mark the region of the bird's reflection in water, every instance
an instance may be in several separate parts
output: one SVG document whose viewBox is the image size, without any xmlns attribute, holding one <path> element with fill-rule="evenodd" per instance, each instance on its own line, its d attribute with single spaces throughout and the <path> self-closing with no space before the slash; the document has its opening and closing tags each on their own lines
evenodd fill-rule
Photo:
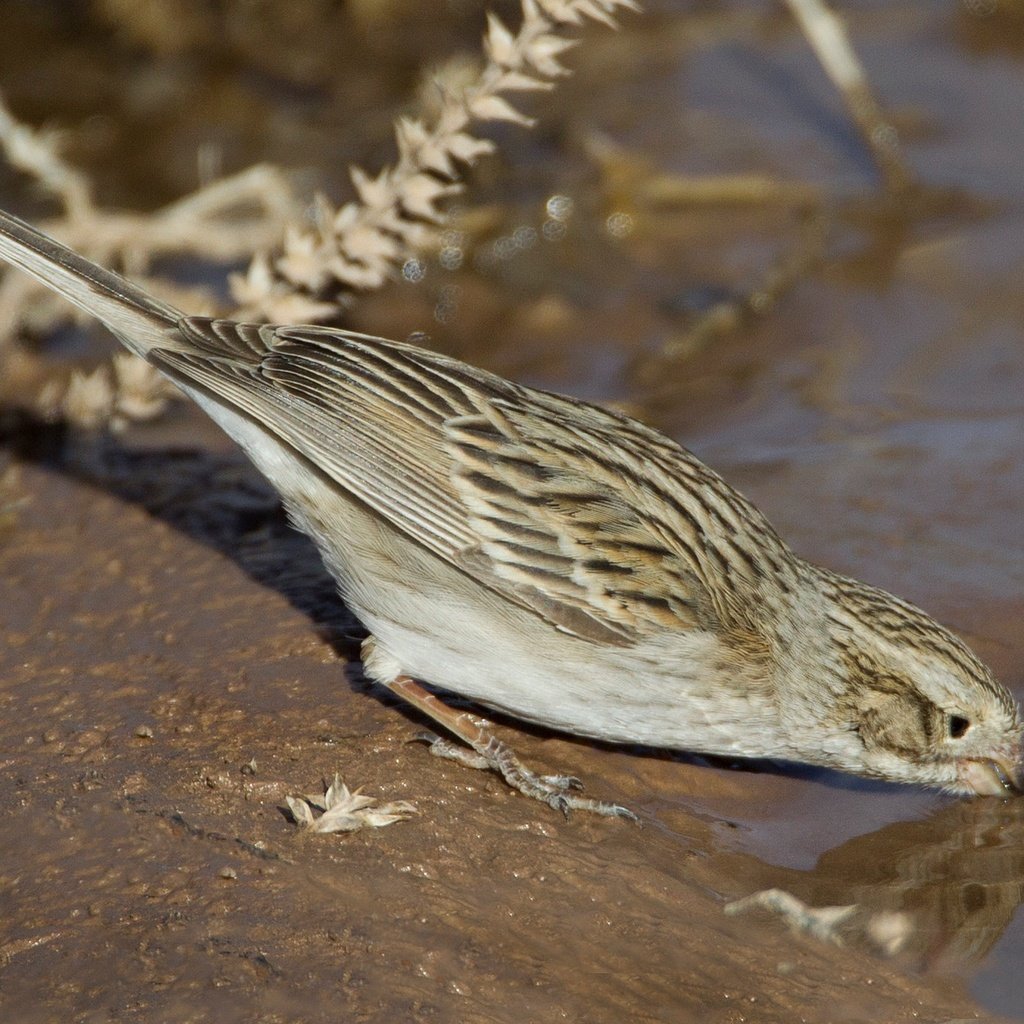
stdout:
<svg viewBox="0 0 1024 1024">
<path fill-rule="evenodd" d="M 1024 897 L 1024 800 L 977 799 L 953 802 L 923 820 L 899 822 L 855 838 L 823 854 L 810 872 L 773 869 L 770 884 L 786 889 L 813 907 L 857 904 L 861 920 L 885 912 L 905 913 L 910 927 L 899 954 L 921 969 L 956 970 L 979 964 L 997 943 Z"/>
</svg>

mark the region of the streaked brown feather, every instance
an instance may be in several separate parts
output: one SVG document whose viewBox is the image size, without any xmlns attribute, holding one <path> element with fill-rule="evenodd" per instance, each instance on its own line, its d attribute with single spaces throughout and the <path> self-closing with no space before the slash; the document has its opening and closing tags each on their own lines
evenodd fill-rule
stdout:
<svg viewBox="0 0 1024 1024">
<path fill-rule="evenodd" d="M 413 346 L 322 328 L 266 327 L 187 317 L 180 325 L 193 350 L 155 352 L 150 357 L 157 365 L 224 398 L 276 432 L 342 486 L 429 550 L 567 631 L 600 643 L 624 645 L 664 629 L 726 629 L 750 635 L 760 582 L 771 570 L 743 549 L 742 536 L 753 527 L 767 542 L 767 558 L 777 548 L 777 570 L 793 562 L 760 514 L 687 451 L 634 420 L 576 400 L 525 388 Z"/>
</svg>

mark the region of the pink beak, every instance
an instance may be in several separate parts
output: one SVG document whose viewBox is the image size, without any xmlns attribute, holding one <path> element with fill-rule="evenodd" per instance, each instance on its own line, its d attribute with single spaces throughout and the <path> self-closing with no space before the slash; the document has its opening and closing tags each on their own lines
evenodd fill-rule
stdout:
<svg viewBox="0 0 1024 1024">
<path fill-rule="evenodd" d="M 1021 794 L 1024 790 L 1021 766 L 1019 762 L 1001 758 L 989 760 L 967 760 L 960 763 L 959 774 L 964 784 L 972 790 L 975 795 L 1004 797 Z"/>
</svg>

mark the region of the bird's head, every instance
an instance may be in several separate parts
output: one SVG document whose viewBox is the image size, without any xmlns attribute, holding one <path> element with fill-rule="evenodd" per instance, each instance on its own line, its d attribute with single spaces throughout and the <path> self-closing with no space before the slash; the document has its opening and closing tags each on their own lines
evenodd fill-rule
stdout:
<svg viewBox="0 0 1024 1024">
<path fill-rule="evenodd" d="M 895 781 L 921 784 L 964 795 L 1007 795 L 1024 792 L 1024 768 L 1022 764 L 1022 727 L 1017 702 L 961 640 L 915 607 L 883 591 L 836 576 L 826 611 L 844 685 L 834 711 L 844 736 L 844 756 L 860 761 L 847 769 Z"/>
</svg>

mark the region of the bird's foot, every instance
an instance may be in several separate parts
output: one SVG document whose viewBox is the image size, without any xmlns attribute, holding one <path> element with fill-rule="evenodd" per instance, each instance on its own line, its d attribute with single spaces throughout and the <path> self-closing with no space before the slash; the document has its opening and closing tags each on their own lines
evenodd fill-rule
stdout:
<svg viewBox="0 0 1024 1024">
<path fill-rule="evenodd" d="M 577 777 L 562 775 L 540 775 L 527 768 L 520 760 L 512 748 L 492 735 L 481 730 L 486 740 L 470 750 L 429 733 L 420 734 L 415 738 L 427 742 L 432 755 L 453 760 L 468 767 L 493 771 L 501 775 L 509 785 L 524 795 L 547 804 L 567 817 L 574 809 L 611 817 L 620 817 L 639 823 L 638 817 L 626 807 L 577 795 L 585 787 Z"/>
</svg>

